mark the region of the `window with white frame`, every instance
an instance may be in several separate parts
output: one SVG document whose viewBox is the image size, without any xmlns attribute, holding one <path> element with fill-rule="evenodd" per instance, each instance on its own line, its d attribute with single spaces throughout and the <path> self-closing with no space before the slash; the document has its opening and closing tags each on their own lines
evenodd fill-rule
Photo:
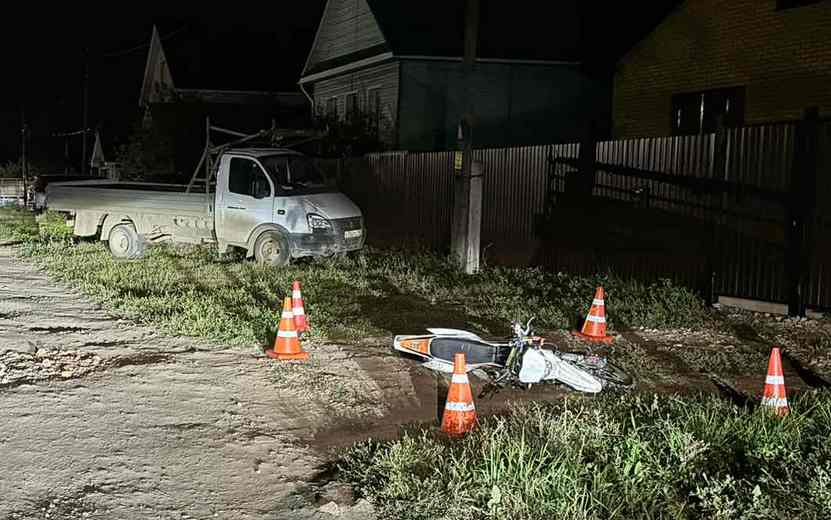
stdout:
<svg viewBox="0 0 831 520">
<path fill-rule="evenodd" d="M 367 94 L 366 111 L 372 124 L 377 127 L 380 120 L 381 110 L 380 87 L 375 87 L 367 89 Z"/>
<path fill-rule="evenodd" d="M 351 118 L 356 117 L 359 111 L 358 99 L 358 95 L 357 91 L 346 94 L 345 105 L 345 113 L 346 117 Z"/>
<path fill-rule="evenodd" d="M 337 117 L 338 113 L 338 98 L 335 96 L 326 99 L 326 115 L 332 117 Z"/>
</svg>

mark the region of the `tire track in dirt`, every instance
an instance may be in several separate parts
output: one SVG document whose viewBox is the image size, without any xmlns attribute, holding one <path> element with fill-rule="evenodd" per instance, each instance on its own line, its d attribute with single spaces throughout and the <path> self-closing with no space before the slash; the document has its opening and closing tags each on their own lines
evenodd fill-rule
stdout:
<svg viewBox="0 0 831 520">
<path fill-rule="evenodd" d="M 329 410 L 297 385 L 277 392 L 265 357 L 237 350 L 225 350 L 193 338 L 172 337 L 109 315 L 77 293 L 52 282 L 31 263 L 16 260 L 12 249 L 0 247 L 0 351 L 41 364 L 42 359 L 86 359 L 93 355 L 101 360 L 93 370 L 68 377 L 50 373 L 0 390 L 0 518 L 35 518 L 50 512 L 49 519 L 74 518 L 213 518 L 255 519 L 281 517 L 316 518 L 321 514 L 309 484 L 326 460 L 309 444 L 315 432 L 329 423 Z M 325 359 L 328 351 L 321 349 L 314 353 Z M 364 506 L 360 517 L 372 516 Z M 350 508 L 344 506 L 345 518 L 349 518 Z M 359 371 L 352 378 L 366 379 Z"/>
</svg>

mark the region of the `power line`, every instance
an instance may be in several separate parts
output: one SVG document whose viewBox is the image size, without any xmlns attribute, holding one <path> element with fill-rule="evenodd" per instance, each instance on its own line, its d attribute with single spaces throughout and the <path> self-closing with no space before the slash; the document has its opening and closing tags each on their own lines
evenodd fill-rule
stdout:
<svg viewBox="0 0 831 520">
<path fill-rule="evenodd" d="M 85 129 L 87 130 L 80 130 L 71 132 L 59 133 L 54 133 L 50 135 L 53 137 L 67 137 L 71 136 L 80 135 L 86 132 L 87 133 L 91 133 L 93 130 L 89 128 Z"/>
<path fill-rule="evenodd" d="M 126 49 L 103 54 L 102 57 L 106 58 L 123 56 L 137 51 L 149 48 L 150 44 L 145 43 Z M 160 40 L 164 41 L 178 34 L 187 29 L 187 24 L 178 29 L 169 33 L 164 36 L 160 37 Z"/>
</svg>

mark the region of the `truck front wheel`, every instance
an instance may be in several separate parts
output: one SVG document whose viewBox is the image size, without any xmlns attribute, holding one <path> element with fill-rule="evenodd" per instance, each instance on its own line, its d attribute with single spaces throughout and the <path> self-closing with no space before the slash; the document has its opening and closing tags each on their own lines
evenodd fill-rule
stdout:
<svg viewBox="0 0 831 520">
<path fill-rule="evenodd" d="M 108 240 L 109 249 L 113 257 L 121 259 L 133 259 L 140 258 L 144 255 L 145 249 L 144 241 L 131 223 L 123 223 L 115 226 L 111 229 Z"/>
<path fill-rule="evenodd" d="M 276 267 L 281 267 L 287 265 L 290 259 L 290 251 L 288 241 L 284 235 L 276 231 L 264 231 L 256 240 L 254 246 L 254 256 L 258 264 Z"/>
</svg>

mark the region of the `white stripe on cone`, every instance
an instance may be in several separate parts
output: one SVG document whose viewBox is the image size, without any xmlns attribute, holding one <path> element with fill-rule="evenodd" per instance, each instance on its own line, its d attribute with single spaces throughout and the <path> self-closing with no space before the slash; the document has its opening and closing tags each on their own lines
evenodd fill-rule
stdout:
<svg viewBox="0 0 831 520">
<path fill-rule="evenodd" d="M 763 397 L 762 404 L 766 406 L 781 407 L 787 407 L 788 405 L 787 398 L 768 397 L 770 398 Z"/>
<path fill-rule="evenodd" d="M 296 338 L 297 336 L 297 332 L 295 331 L 287 331 L 279 330 L 277 335 L 278 337 L 291 338 Z"/>
<path fill-rule="evenodd" d="M 469 384 L 469 380 L 467 375 L 465 374 L 453 374 L 452 377 L 452 383 L 457 384 Z"/>
<path fill-rule="evenodd" d="M 784 385 L 784 377 L 782 376 L 776 376 L 768 375 L 766 378 L 766 384 L 779 385 Z"/>
<path fill-rule="evenodd" d="M 300 299 L 301 297 L 301 291 L 299 290 L 293 290 L 292 293 L 292 297 L 295 299 Z"/>
<path fill-rule="evenodd" d="M 303 315 L 305 315 L 303 307 L 295 307 L 294 309 L 293 307 L 293 312 L 294 316 Z"/>
<path fill-rule="evenodd" d="M 604 300 L 602 299 L 593 299 L 593 305 L 598 306 L 604 306 Z"/>
<path fill-rule="evenodd" d="M 590 314 L 587 316 L 587 320 L 591 322 L 598 323 L 606 323 L 605 317 L 599 316 L 595 316 Z"/>
<path fill-rule="evenodd" d="M 293 311 L 283 311 L 281 315 L 281 319 L 289 319 L 293 320 L 294 316 L 292 312 Z"/>
<path fill-rule="evenodd" d="M 460 412 L 469 412 L 475 410 L 474 404 L 472 403 L 451 402 L 447 402 L 445 409 L 449 411 Z"/>
</svg>

